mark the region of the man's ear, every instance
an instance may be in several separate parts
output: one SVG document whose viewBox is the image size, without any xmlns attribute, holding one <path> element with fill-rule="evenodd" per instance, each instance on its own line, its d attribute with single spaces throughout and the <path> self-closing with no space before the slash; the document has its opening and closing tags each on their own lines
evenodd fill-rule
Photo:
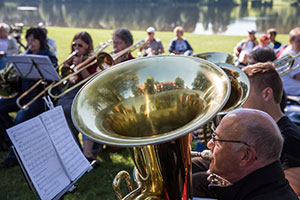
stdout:
<svg viewBox="0 0 300 200">
<path fill-rule="evenodd" d="M 255 149 L 252 147 L 246 147 L 245 151 L 244 149 L 244 154 L 241 158 L 241 159 L 240 165 L 242 166 L 246 166 L 252 163 L 256 160 L 257 160 L 256 153 Z"/>
<path fill-rule="evenodd" d="M 274 99 L 273 92 L 273 90 L 269 87 L 266 88 L 262 91 L 262 95 L 263 99 L 265 102 L 269 102 Z"/>
</svg>

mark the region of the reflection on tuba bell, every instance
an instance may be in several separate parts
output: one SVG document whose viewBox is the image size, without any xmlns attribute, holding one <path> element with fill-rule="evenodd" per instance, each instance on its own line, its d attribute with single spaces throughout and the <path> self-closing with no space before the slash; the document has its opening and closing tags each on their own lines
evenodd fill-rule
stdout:
<svg viewBox="0 0 300 200">
<path fill-rule="evenodd" d="M 243 105 L 247 99 L 249 95 L 250 89 L 250 83 L 248 78 L 246 74 L 238 67 L 234 66 L 235 60 L 234 56 L 231 54 L 224 52 L 203 52 L 205 53 L 201 53 L 193 55 L 193 56 L 207 60 L 215 64 L 225 71 L 229 78 L 231 83 L 231 92 L 230 97 L 226 104 L 223 108 L 221 112 L 218 114 L 223 115 Z"/>
<path fill-rule="evenodd" d="M 246 74 L 238 67 L 234 66 L 235 60 L 234 55 L 224 52 L 204 52 L 198 54 L 192 55 L 195 57 L 210 61 L 220 67 L 228 76 L 230 80 L 231 86 L 231 92 L 230 97 L 226 104 L 214 119 L 210 121 L 199 129 L 196 137 L 200 138 L 202 143 L 207 143 L 211 137 L 211 134 L 219 123 L 222 117 L 227 113 L 243 105 L 247 99 L 249 95 L 250 89 L 250 83 L 248 78 Z"/>
<path fill-rule="evenodd" d="M 115 190 L 119 199 L 170 199 L 175 200 L 192 199 L 191 180 L 191 151 L 190 147 L 191 137 L 189 133 L 213 118 L 222 108 L 226 103 L 230 94 L 230 81 L 225 72 L 214 64 L 205 60 L 192 57 L 162 55 L 158 56 L 142 58 L 121 63 L 102 72 L 85 84 L 79 91 L 74 99 L 72 107 L 72 118 L 75 125 L 82 133 L 96 141 L 110 145 L 125 147 L 132 147 L 132 154 L 135 165 L 134 178 L 138 186 L 134 190 L 126 172 L 120 172 L 116 177 L 114 182 Z M 121 195 L 119 185 L 124 178 L 128 182 L 129 194 Z"/>
</svg>

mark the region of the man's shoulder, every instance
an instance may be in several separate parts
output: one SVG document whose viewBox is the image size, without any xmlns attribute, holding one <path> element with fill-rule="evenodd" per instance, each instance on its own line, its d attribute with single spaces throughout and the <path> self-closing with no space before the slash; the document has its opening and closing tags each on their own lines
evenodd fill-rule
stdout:
<svg viewBox="0 0 300 200">
<path fill-rule="evenodd" d="M 299 137 L 299 141 L 300 139 L 300 131 L 298 126 L 297 128 L 297 125 L 290 120 L 289 117 L 285 116 L 283 116 L 277 123 L 277 124 L 280 129 L 283 135 L 284 134 L 289 133 L 293 133 L 297 136 Z"/>
</svg>

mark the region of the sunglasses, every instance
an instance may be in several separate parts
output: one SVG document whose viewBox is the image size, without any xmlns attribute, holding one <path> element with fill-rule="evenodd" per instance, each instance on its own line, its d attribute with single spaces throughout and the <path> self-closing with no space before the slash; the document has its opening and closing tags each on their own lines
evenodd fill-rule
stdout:
<svg viewBox="0 0 300 200">
<path fill-rule="evenodd" d="M 72 46 L 75 47 L 77 46 L 81 48 L 84 46 L 81 44 L 73 43 Z"/>
</svg>

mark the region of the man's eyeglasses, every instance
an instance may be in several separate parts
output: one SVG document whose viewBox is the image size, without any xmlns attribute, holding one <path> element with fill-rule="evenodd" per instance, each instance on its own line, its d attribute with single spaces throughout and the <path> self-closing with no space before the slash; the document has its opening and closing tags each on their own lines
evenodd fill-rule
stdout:
<svg viewBox="0 0 300 200">
<path fill-rule="evenodd" d="M 75 47 L 77 46 L 81 48 L 84 46 L 81 44 L 73 43 L 72 46 Z"/>
<path fill-rule="evenodd" d="M 216 139 L 217 134 L 214 132 L 212 134 L 212 142 L 215 144 L 216 141 L 225 142 L 236 143 L 240 143 L 245 145 L 249 147 L 253 147 L 247 143 L 243 141 L 234 140 L 230 140 Z"/>
<path fill-rule="evenodd" d="M 214 143 L 218 141 L 222 142 L 226 142 L 237 143 L 243 144 L 249 147 L 251 147 L 255 149 L 254 147 L 243 141 L 234 140 L 230 140 L 216 139 L 217 134 L 214 132 L 212 134 L 212 140 L 213 144 L 216 144 Z M 255 156 L 255 160 L 256 160 L 258 159 L 256 155 Z"/>
</svg>

